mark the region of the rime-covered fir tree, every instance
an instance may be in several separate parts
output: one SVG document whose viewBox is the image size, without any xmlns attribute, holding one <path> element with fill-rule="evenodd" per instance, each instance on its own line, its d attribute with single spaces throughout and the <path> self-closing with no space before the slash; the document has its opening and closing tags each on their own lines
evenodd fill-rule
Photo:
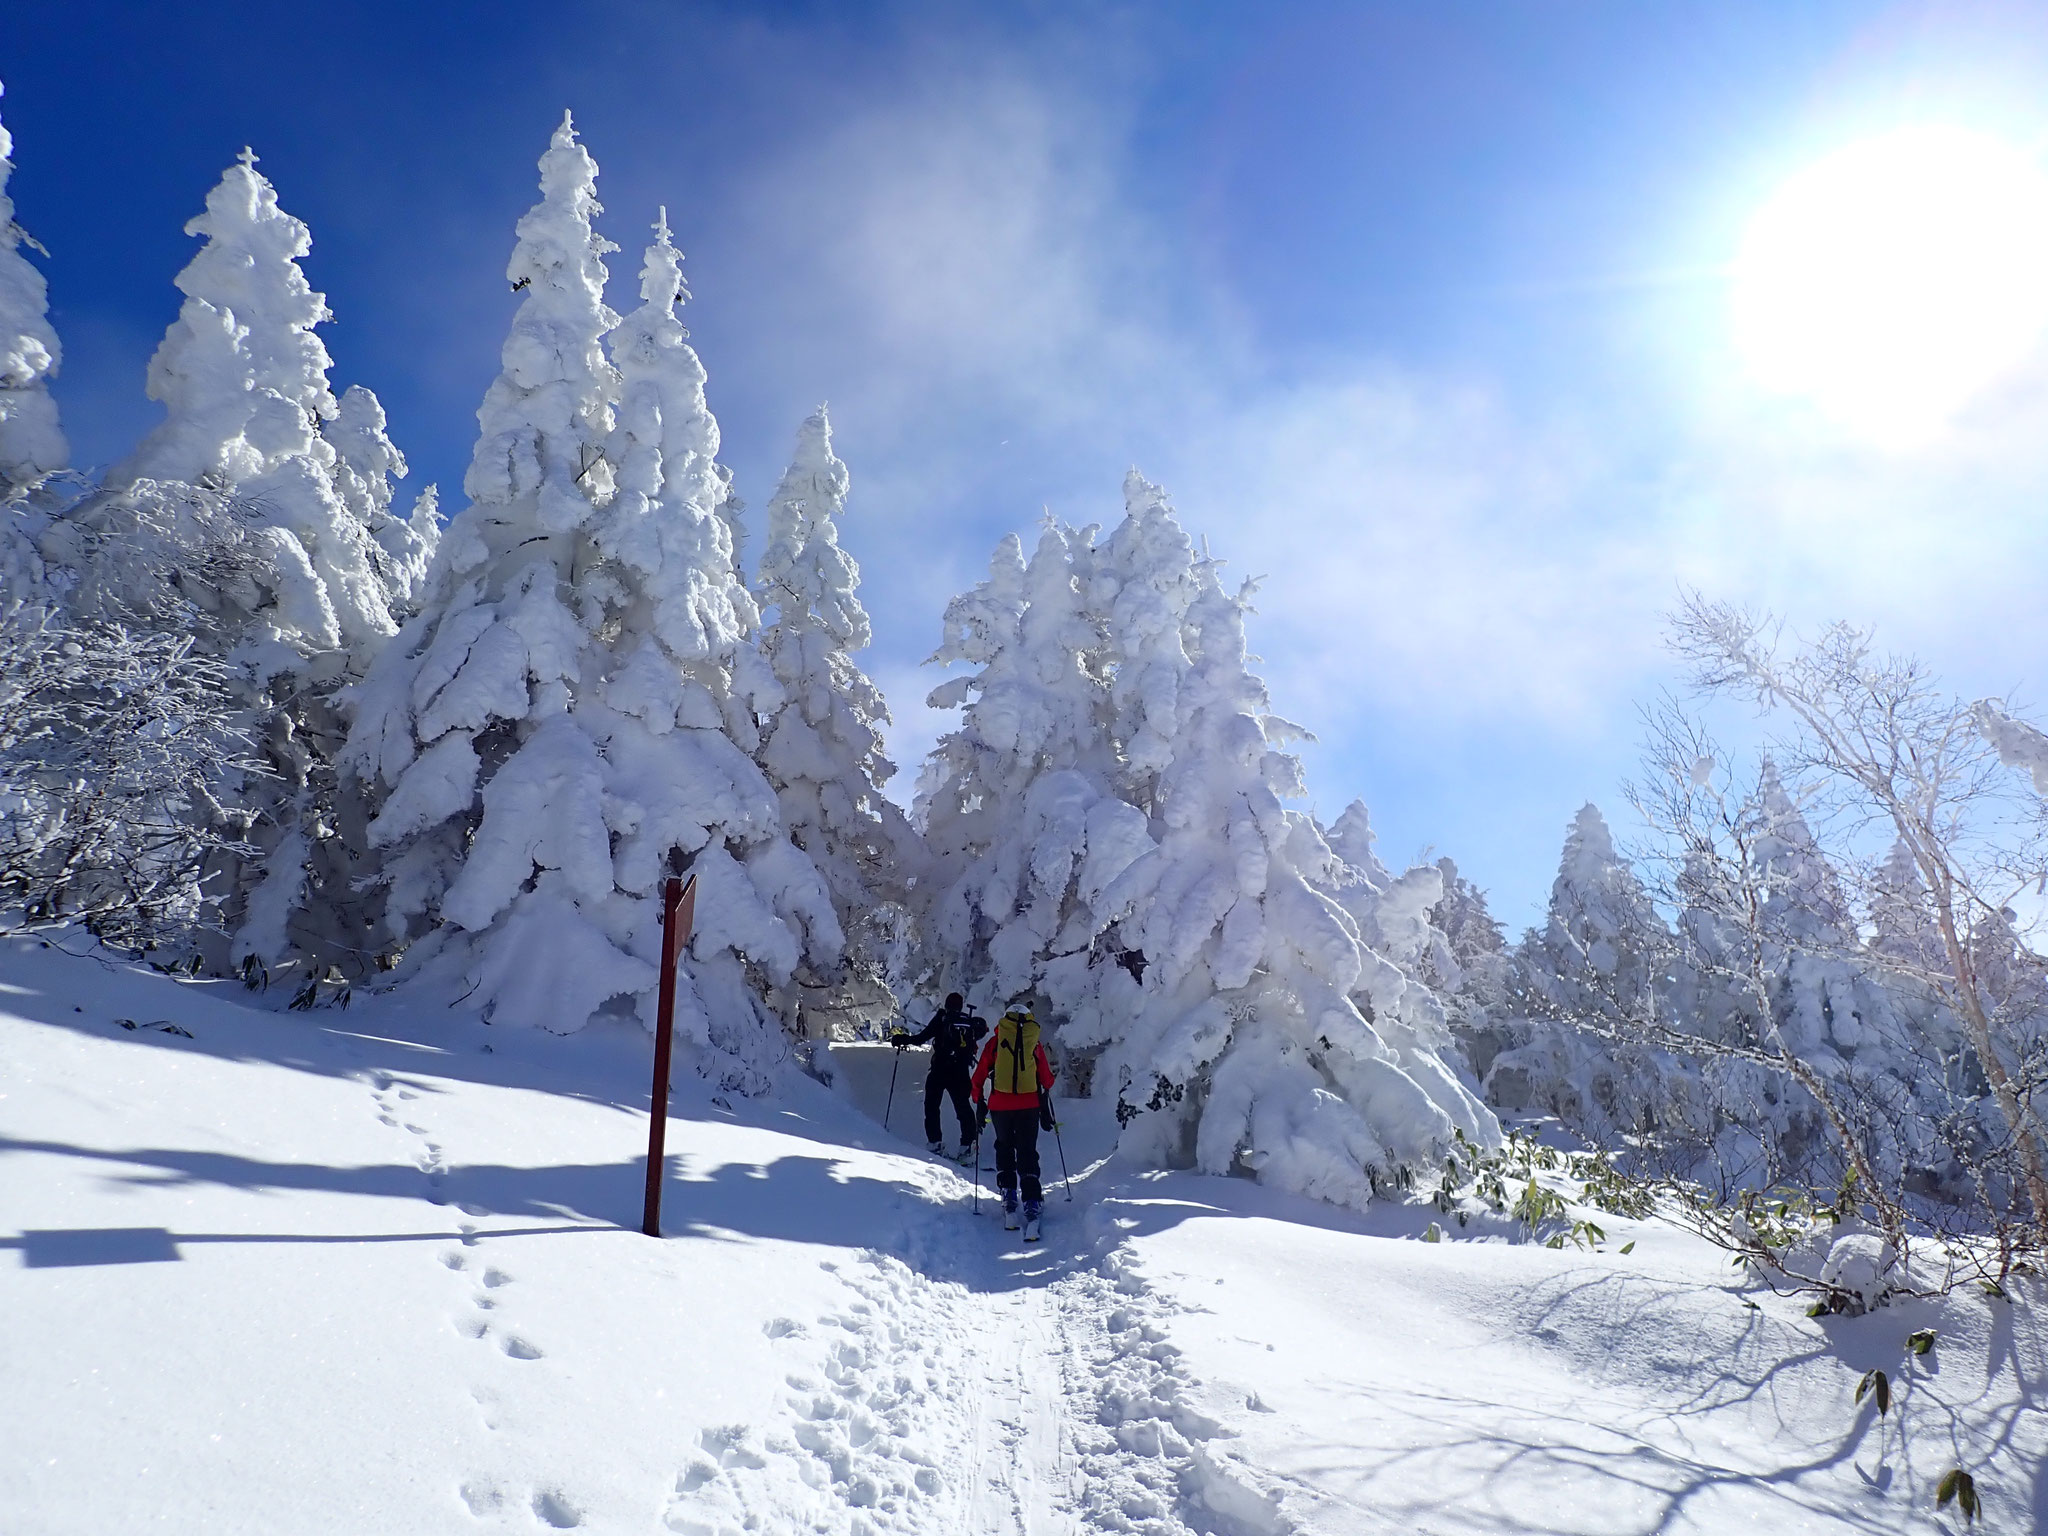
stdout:
<svg viewBox="0 0 2048 1536">
<path fill-rule="evenodd" d="M 1608 822 L 1590 802 L 1580 809 L 1567 832 L 1544 923 L 1527 934 L 1510 961 L 1508 1020 L 1484 1080 L 1490 1101 L 1508 1110 L 1549 1112 L 1603 1146 L 1635 1132 L 1659 1131 L 1697 1145 L 1712 1138 L 1713 1127 L 1698 1064 L 1620 1037 L 1617 1019 L 1663 1014 L 1674 1006 L 1693 1013 L 1669 929 L 1626 858 L 1616 848 Z"/>
<path fill-rule="evenodd" d="M 921 844 L 901 809 L 882 794 L 896 768 L 884 752 L 883 729 L 891 719 L 881 693 L 851 658 L 871 641 L 870 623 L 858 595 L 859 567 L 839 545 L 838 528 L 850 482 L 846 466 L 833 454 L 829 416 L 823 405 L 799 428 L 794 456 L 767 507 L 767 540 L 753 590 L 757 603 L 774 616 L 761 633 L 760 648 L 784 697 L 764 726 L 758 759 L 776 790 L 785 827 L 825 876 L 848 947 L 849 975 L 805 978 L 818 1001 L 806 1010 L 852 1022 L 868 1014 L 894 1011 L 891 984 L 902 985 L 900 952 L 907 938 L 912 890 L 922 862 Z"/>
<path fill-rule="evenodd" d="M 735 571 L 703 371 L 674 310 L 684 295 L 679 256 L 662 225 L 645 258 L 641 307 L 622 322 L 604 304 L 606 243 L 594 231 L 596 167 L 565 119 L 540 163 L 542 200 L 521 219 L 507 276 L 522 299 L 479 416 L 480 436 L 465 484 L 471 504 L 449 524 L 428 599 L 358 692 L 347 762 L 379 806 L 368 837 L 384 853 L 392 939 L 412 943 L 404 971 L 463 991 L 487 1018 L 570 1033 L 601 1011 L 651 1014 L 660 944 L 658 891 L 665 874 L 687 865 L 699 878 L 696 926 L 678 993 L 677 1032 L 716 1051 L 735 1084 L 754 1086 L 780 1053 L 788 984 L 802 965 L 833 966 L 843 943 L 822 878 L 783 830 L 774 793 L 752 759 L 756 713 L 777 703 L 775 682 L 748 639 L 756 609 Z"/>
<path fill-rule="evenodd" d="M 1310 816 L 1283 803 L 1303 794 L 1299 761 L 1281 748 L 1298 731 L 1272 712 L 1263 683 L 1249 670 L 1243 625 L 1251 589 L 1225 591 L 1217 562 L 1196 553 L 1158 488 L 1133 475 L 1126 485 L 1126 518 L 1109 540 L 1120 735 L 1140 788 L 1149 782 L 1156 849 L 1134 861 L 1104 897 L 1124 947 L 1145 956 L 1139 999 L 1121 1018 L 1098 1012 L 1096 1027 L 1107 1036 L 1098 1080 L 1117 1085 L 1125 1148 L 1151 1161 L 1186 1161 L 1213 1173 L 1247 1169 L 1269 1183 L 1345 1204 L 1365 1204 L 1380 1183 L 1438 1158 L 1459 1130 L 1483 1144 L 1497 1138 L 1497 1126 L 1436 1054 L 1442 1011 L 1393 961 L 1375 951 L 1339 897 L 1348 872 Z"/>
<path fill-rule="evenodd" d="M 68 449 L 47 384 L 61 365 L 61 349 L 47 312 L 47 287 L 42 274 L 22 255 L 21 246 L 41 249 L 17 222 L 7 187 L 13 169 L 11 135 L 0 123 L 0 502 L 68 464 Z"/>
<path fill-rule="evenodd" d="M 1159 489 L 1133 474 L 1126 483 L 1126 518 L 1105 541 L 1052 529 L 1028 569 L 1015 546 L 999 550 L 989 582 L 952 606 L 942 657 L 980 661 L 982 672 L 947 685 L 933 700 L 968 705 L 962 728 L 940 744 L 921 804 L 940 856 L 966 863 L 949 890 L 937 938 L 949 961 L 993 1003 L 1028 995 L 1057 1027 L 1057 1046 L 1086 1063 L 1097 1095 L 1115 1096 L 1124 1152 L 1145 1163 L 1252 1172 L 1268 1183 L 1348 1204 L 1364 1204 L 1379 1183 L 1437 1158 L 1459 1130 L 1486 1144 L 1498 1128 L 1435 1053 L 1443 1015 L 1423 987 L 1370 947 L 1340 897 L 1361 878 L 1331 849 L 1312 818 L 1283 804 L 1301 792 L 1298 762 L 1280 747 L 1296 730 L 1274 715 L 1244 651 L 1245 592 L 1226 592 L 1214 561 L 1197 553 Z"/>
<path fill-rule="evenodd" d="M 148 366 L 148 395 L 165 406 L 166 418 L 109 479 L 116 489 L 142 481 L 179 482 L 235 493 L 274 565 L 269 654 L 254 634 L 243 644 L 254 670 L 295 669 L 307 655 L 346 648 L 367 658 L 395 629 L 373 539 L 337 489 L 337 454 L 322 429 L 339 411 L 326 378 L 331 361 L 314 327 L 332 318 L 322 295 L 311 289 L 298 263 L 312 245 L 307 225 L 280 209 L 274 189 L 247 150 L 208 195 L 206 210 L 185 227 L 205 243 L 176 280 L 186 300 Z"/>
<path fill-rule="evenodd" d="M 36 543 L 53 509 L 43 491 L 46 478 L 68 463 L 68 449 L 47 381 L 58 372 L 62 352 L 47 313 L 47 289 L 43 276 L 23 255 L 21 246 L 41 249 L 17 222 L 7 188 L 13 170 L 11 136 L 0 123 L 0 608 L 16 603 L 42 606 L 53 596 L 44 580 L 44 563 Z"/>
<path fill-rule="evenodd" d="M 1507 1006 L 1508 948 L 1504 928 L 1491 913 L 1484 891 L 1461 873 L 1454 859 L 1441 856 L 1437 861 L 1444 894 L 1428 915 L 1435 936 L 1421 968 L 1424 981 L 1443 999 L 1450 1015 L 1453 1035 L 1463 1047 L 1476 1078 L 1484 1074 L 1475 1057 L 1478 1042 L 1485 1041 L 1489 1059 L 1499 1047 L 1495 1029 Z"/>
<path fill-rule="evenodd" d="M 386 414 L 376 395 L 364 386 L 352 385 L 339 397 L 333 417 L 323 422 L 321 431 L 336 455 L 331 477 L 344 506 L 376 544 L 371 556 L 381 578 L 388 610 L 395 620 L 410 616 L 423 595 L 426 575 L 440 539 L 437 486 L 427 485 L 419 494 L 406 518 L 395 514 L 393 478 L 404 479 L 409 471 L 404 456 L 388 436 Z"/>
<path fill-rule="evenodd" d="M 941 738 L 925 770 L 918 803 L 934 858 L 932 929 L 950 968 L 947 979 L 986 1009 L 1040 989 L 1048 967 L 1099 964 L 1098 938 L 1105 926 L 1094 910 L 1106 886 L 1152 843 L 1144 813 L 1117 797 L 1121 776 L 1112 734 L 1104 623 L 1091 607 L 1092 533 L 1047 521 L 1028 564 L 1014 534 L 998 544 L 987 580 L 948 604 L 943 642 L 932 661 L 979 663 L 979 672 L 952 679 L 931 694 L 932 707 L 965 706 L 961 725 Z"/>
<path fill-rule="evenodd" d="M 374 965 L 373 911 L 365 905 L 349 830 L 354 810 L 340 801 L 331 762 L 344 733 L 333 696 L 367 668 L 394 630 L 409 576 L 373 537 L 372 520 L 389 520 L 389 479 L 404 463 L 383 432 L 383 412 L 367 389 L 349 390 L 346 413 L 328 386 L 329 357 L 314 328 L 331 316 L 298 264 L 311 248 L 308 228 L 284 210 L 248 151 L 223 175 L 186 231 L 204 242 L 176 280 L 185 300 L 150 363 L 147 389 L 167 414 L 100 492 L 70 510 L 43 534 L 42 551 L 81 616 L 174 628 L 235 670 L 247 728 L 269 773 L 206 788 L 221 819 L 238 824 L 257 857 L 225 853 L 209 876 L 226 932 L 202 937 L 201 950 L 216 966 L 238 965 L 254 978 L 288 963 L 307 977 L 360 976 Z M 431 492 L 418 537 L 431 537 Z"/>
</svg>

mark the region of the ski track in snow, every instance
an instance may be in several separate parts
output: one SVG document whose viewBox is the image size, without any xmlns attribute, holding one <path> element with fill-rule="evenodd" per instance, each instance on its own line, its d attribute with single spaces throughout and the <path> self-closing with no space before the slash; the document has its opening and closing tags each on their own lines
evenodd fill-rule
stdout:
<svg viewBox="0 0 2048 1536">
<path fill-rule="evenodd" d="M 678 1536 L 739 1536 L 753 1532 L 802 1532 L 833 1536 L 903 1536 L 942 1529 L 982 1536 L 1046 1536 L 1075 1531 L 1155 1536 L 1281 1536 L 1295 1528 L 1218 1445 L 1229 1431 L 1186 1405 L 1188 1382 L 1160 1321 L 1165 1307 L 1118 1249 L 1112 1225 L 1089 1203 L 1048 1204 L 1047 1243 L 1026 1248 L 1000 1227 L 985 1185 L 977 1221 L 962 1176 L 936 1167 L 920 1179 L 926 1197 L 894 1236 L 895 1253 L 870 1248 L 854 1262 L 822 1261 L 849 1288 L 846 1305 L 811 1322 L 777 1317 L 765 1330 L 789 1349 L 785 1420 L 762 1431 L 741 1424 L 704 1430 L 698 1455 L 679 1471 L 664 1522 Z"/>
</svg>

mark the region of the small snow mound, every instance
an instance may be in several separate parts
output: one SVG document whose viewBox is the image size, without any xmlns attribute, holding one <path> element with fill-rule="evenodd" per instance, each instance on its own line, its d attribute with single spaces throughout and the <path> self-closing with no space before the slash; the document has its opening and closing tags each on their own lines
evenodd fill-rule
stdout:
<svg viewBox="0 0 2048 1536">
<path fill-rule="evenodd" d="M 1878 1306 L 1898 1288 L 1899 1276 L 1896 1250 L 1889 1242 L 1874 1234 L 1856 1233 L 1839 1238 L 1831 1247 L 1820 1272 L 1820 1281 L 1845 1299 L 1850 1315 L 1859 1315 Z"/>
</svg>

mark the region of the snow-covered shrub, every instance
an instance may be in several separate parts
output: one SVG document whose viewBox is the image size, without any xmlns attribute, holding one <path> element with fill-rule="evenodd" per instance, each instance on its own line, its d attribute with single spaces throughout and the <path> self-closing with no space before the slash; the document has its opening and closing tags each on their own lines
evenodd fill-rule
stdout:
<svg viewBox="0 0 2048 1536">
<path fill-rule="evenodd" d="M 682 862 L 699 876 L 696 928 L 676 1001 L 679 1032 L 720 1049 L 747 1083 L 774 1057 L 795 1006 L 784 991 L 804 966 L 829 975 L 843 947 L 830 896 L 809 857 L 786 836 L 773 790 L 754 762 L 759 718 L 781 702 L 781 689 L 750 639 L 758 613 L 732 562 L 729 479 L 715 462 L 719 432 L 704 399 L 705 373 L 674 310 L 687 293 L 664 220 L 645 256 L 641 307 L 622 322 L 603 302 L 606 242 L 593 231 L 596 167 L 565 119 L 540 163 L 542 198 L 521 220 L 508 274 L 521 301 L 485 402 L 466 488 L 471 504 L 449 523 L 424 604 L 349 698 L 355 717 L 344 760 L 376 811 L 367 838 L 381 856 L 390 944 L 410 944 L 405 973 L 441 976 L 493 1019 L 571 1033 L 601 1010 L 639 1010 L 650 1023 L 660 945 L 658 884 Z"/>
<path fill-rule="evenodd" d="M 63 624 L 44 609 L 12 604 L 0 613 L 0 904 L 10 925 L 78 922 L 114 943 L 146 945 L 207 920 L 214 897 L 201 886 L 205 866 L 232 838 L 206 801 L 207 788 L 250 766 L 247 740 L 237 731 L 228 670 L 176 635 L 103 624 Z"/>
<path fill-rule="evenodd" d="M 1875 1308 L 1903 1285 L 1896 1248 L 1878 1233 L 1854 1232 L 1838 1236 L 1830 1247 L 1818 1277 L 1822 1285 L 1842 1298 L 1844 1311 L 1856 1316 Z"/>
<path fill-rule="evenodd" d="M 918 800 L 943 875 L 936 935 L 953 973 L 985 1004 L 1033 995 L 1057 1024 L 1056 1045 L 1090 1058 L 1096 1091 L 1115 1093 L 1124 1153 L 1140 1161 L 1236 1172 L 1342 1203 L 1363 1204 L 1379 1185 L 1440 1157 L 1459 1132 L 1491 1145 L 1499 1128 L 1442 1061 L 1449 1042 L 1441 1003 L 1366 935 L 1392 947 L 1427 932 L 1426 909 L 1442 897 L 1441 877 L 1379 883 L 1338 855 L 1312 817 L 1283 803 L 1302 794 L 1299 762 L 1281 748 L 1299 731 L 1277 716 L 1247 662 L 1243 624 L 1251 592 L 1225 590 L 1215 561 L 1196 551 L 1159 489 L 1134 474 L 1126 481 L 1126 518 L 1109 536 L 1048 526 L 1028 567 L 1014 539 L 999 547 L 989 581 L 950 606 L 940 660 L 973 660 L 982 669 L 933 693 L 934 706 L 966 705 L 962 727 L 941 741 Z"/>
</svg>

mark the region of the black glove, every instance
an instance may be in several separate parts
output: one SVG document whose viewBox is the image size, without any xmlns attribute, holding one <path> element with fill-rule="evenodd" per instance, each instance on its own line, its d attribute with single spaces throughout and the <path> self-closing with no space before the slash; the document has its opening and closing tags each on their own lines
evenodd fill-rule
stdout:
<svg viewBox="0 0 2048 1536">
<path fill-rule="evenodd" d="M 901 1028 L 890 1031 L 889 1042 L 896 1051 L 900 1052 L 905 1048 L 907 1041 L 907 1034 Z"/>
<path fill-rule="evenodd" d="M 977 1139 L 987 1126 L 990 1112 L 988 1101 L 984 1100 L 978 1101 L 976 1127 Z"/>
<path fill-rule="evenodd" d="M 1042 1129 L 1049 1132 L 1054 1130 L 1056 1123 L 1048 1095 L 1042 1094 L 1039 1097 L 1039 1121 Z"/>
</svg>

